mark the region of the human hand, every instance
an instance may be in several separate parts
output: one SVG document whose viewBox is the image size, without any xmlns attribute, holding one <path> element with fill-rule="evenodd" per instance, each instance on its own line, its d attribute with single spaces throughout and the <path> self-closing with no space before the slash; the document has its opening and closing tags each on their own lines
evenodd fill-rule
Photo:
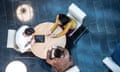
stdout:
<svg viewBox="0 0 120 72">
<path fill-rule="evenodd" d="M 33 37 L 30 43 L 32 46 L 35 42 L 35 39 Z"/>
<path fill-rule="evenodd" d="M 58 48 L 63 51 L 63 56 L 60 57 L 62 58 L 55 58 L 51 59 L 50 57 L 51 53 L 50 55 L 51 51 L 49 50 L 48 49 L 47 56 L 46 62 L 52 66 L 57 72 L 63 72 L 70 67 L 74 65 L 73 62 L 70 57 L 68 50 L 64 48 Z"/>
<path fill-rule="evenodd" d="M 56 38 L 56 34 L 51 34 L 50 37 L 52 38 Z"/>
<path fill-rule="evenodd" d="M 49 29 L 45 34 L 46 36 L 50 36 L 52 33 Z"/>
</svg>

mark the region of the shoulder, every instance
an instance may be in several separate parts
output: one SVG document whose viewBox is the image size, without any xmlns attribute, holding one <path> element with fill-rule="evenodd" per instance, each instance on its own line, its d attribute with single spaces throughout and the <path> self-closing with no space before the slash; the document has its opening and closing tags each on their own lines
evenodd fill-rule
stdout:
<svg viewBox="0 0 120 72">
<path fill-rule="evenodd" d="M 80 72 L 80 68 L 79 70 L 78 65 L 77 67 L 76 65 L 72 67 L 66 71 L 64 72 Z"/>
<path fill-rule="evenodd" d="M 75 22 L 75 19 L 71 17 L 68 17 L 72 20 L 69 22 Z"/>
<path fill-rule="evenodd" d="M 29 26 L 25 25 L 23 25 L 19 28 L 18 28 L 17 32 L 19 32 L 23 31 L 27 28 L 29 28 Z"/>
<path fill-rule="evenodd" d="M 23 25 L 18 29 L 25 29 L 30 27 L 27 25 Z"/>
<path fill-rule="evenodd" d="M 70 19 L 70 21 L 66 24 L 68 25 L 72 25 L 75 21 L 73 18 L 69 17 Z"/>
<path fill-rule="evenodd" d="M 56 20 L 58 20 L 59 16 L 58 14 L 56 17 Z"/>
<path fill-rule="evenodd" d="M 23 32 L 24 32 L 26 28 L 30 28 L 28 27 L 30 26 L 24 25 L 22 26 L 18 29 L 16 33 L 16 37 L 17 37 L 21 36 Z"/>
</svg>

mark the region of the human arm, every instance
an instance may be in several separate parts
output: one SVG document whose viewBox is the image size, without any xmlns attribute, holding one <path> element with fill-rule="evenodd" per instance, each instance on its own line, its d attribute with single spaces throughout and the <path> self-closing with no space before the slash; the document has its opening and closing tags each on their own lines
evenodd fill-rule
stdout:
<svg viewBox="0 0 120 72">
<path fill-rule="evenodd" d="M 19 52 L 24 53 L 30 48 L 31 48 L 31 45 L 26 43 L 29 41 L 27 41 L 23 39 L 23 40 L 17 42 L 18 50 Z M 19 38 L 19 40 L 20 40 L 20 39 Z M 27 44 L 27 45 L 26 46 L 26 44 Z"/>
<path fill-rule="evenodd" d="M 35 43 L 35 40 L 33 36 L 31 39 L 31 36 L 29 40 L 25 45 L 21 45 L 24 47 L 20 48 L 21 53 L 23 53 L 30 50 L 31 46 Z"/>
<path fill-rule="evenodd" d="M 26 45 L 25 43 L 25 47 L 29 47 L 29 45 L 31 45 L 35 43 L 35 39 L 34 36 L 31 36 L 28 42 L 27 43 Z"/>
<path fill-rule="evenodd" d="M 66 35 L 66 34 L 71 28 L 72 23 L 68 23 L 65 27 L 64 30 L 63 30 L 57 34 L 55 34 L 52 36 L 50 37 L 56 38 L 60 37 L 64 35 Z"/>
<path fill-rule="evenodd" d="M 46 36 L 50 36 L 58 26 L 58 16 L 57 14 L 56 21 L 52 26 L 45 34 Z"/>
<path fill-rule="evenodd" d="M 29 48 L 31 48 L 31 45 L 27 45 L 29 46 L 23 48 L 19 48 L 19 51 L 22 53 L 26 53 L 24 52 L 28 51 Z"/>
<path fill-rule="evenodd" d="M 51 29 L 50 28 L 51 33 L 54 32 L 55 28 L 56 29 L 58 25 L 58 19 L 59 21 L 58 17 L 59 19 L 59 15 L 57 15 L 55 24 L 53 25 Z"/>
</svg>

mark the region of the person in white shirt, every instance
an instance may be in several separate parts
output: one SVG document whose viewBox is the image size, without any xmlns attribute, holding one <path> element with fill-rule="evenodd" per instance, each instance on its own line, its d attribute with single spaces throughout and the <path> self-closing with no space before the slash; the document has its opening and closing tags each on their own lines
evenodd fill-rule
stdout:
<svg viewBox="0 0 120 72">
<path fill-rule="evenodd" d="M 53 48 L 50 50 L 48 50 L 47 55 L 47 57 L 46 62 L 52 66 L 55 70 L 57 72 L 80 72 L 80 68 L 79 70 L 78 66 L 74 65 L 74 64 L 70 57 L 68 50 L 66 48 L 62 48 L 58 46 L 57 48 Z M 53 56 L 52 54 L 54 54 L 54 57 Z M 54 50 L 54 53 L 53 52 Z"/>
<path fill-rule="evenodd" d="M 16 35 L 16 39 L 15 37 L 16 44 L 18 48 L 18 50 L 22 53 L 26 52 L 26 50 L 27 52 L 30 47 L 31 49 L 31 44 L 35 43 L 34 42 L 34 38 L 32 36 L 33 33 L 35 32 L 33 28 L 28 27 L 30 26 L 24 25 L 22 26 L 17 30 Z"/>
</svg>

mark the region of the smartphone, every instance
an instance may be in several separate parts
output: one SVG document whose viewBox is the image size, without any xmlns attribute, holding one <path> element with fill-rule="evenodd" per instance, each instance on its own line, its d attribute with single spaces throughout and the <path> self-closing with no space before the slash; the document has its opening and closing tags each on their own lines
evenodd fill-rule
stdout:
<svg viewBox="0 0 120 72">
<path fill-rule="evenodd" d="M 44 43 L 45 41 L 45 35 L 35 35 L 35 42 L 38 43 L 36 42 L 40 43 Z"/>
</svg>

